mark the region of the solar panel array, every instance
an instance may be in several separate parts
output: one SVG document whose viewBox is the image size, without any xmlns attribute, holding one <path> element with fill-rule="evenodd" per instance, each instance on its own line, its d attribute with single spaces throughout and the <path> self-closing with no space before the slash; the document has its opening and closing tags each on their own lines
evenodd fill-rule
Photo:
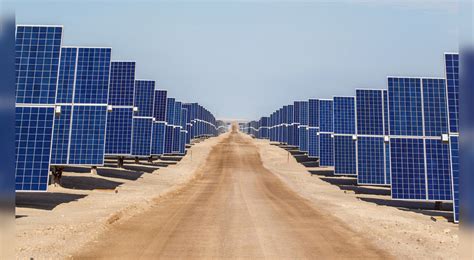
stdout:
<svg viewBox="0 0 474 260">
<path fill-rule="evenodd" d="M 459 222 L 459 55 L 455 53 L 445 53 L 445 78 L 388 77 L 388 89 L 356 89 L 356 97 L 335 97 L 331 99 L 310 99 L 306 101 L 296 101 L 291 105 L 286 105 L 270 114 L 267 127 L 260 121 L 252 121 L 242 127 L 243 131 L 264 139 L 262 132 L 268 130 L 269 140 L 297 147 L 299 151 L 307 153 L 308 157 L 318 160 L 320 166 L 334 166 L 334 175 L 356 175 L 358 185 L 378 185 L 391 186 L 392 199 L 407 200 L 444 201 L 453 202 L 454 221 Z"/>
<path fill-rule="evenodd" d="M 15 111 L 16 115 L 15 156 L 15 190 L 20 191 L 46 191 L 49 183 L 50 166 L 54 167 L 54 173 L 62 172 L 63 167 L 78 165 L 95 167 L 103 165 L 105 156 L 146 156 L 163 154 L 167 127 L 182 129 L 177 135 L 179 154 L 185 154 L 186 142 L 190 143 L 192 138 L 218 135 L 215 117 L 207 109 L 194 102 L 191 111 L 184 109 L 178 111 L 171 118 L 166 114 L 167 98 L 166 91 L 155 90 L 154 81 L 138 81 L 135 86 L 135 61 L 112 61 L 112 48 L 88 47 L 70 47 L 62 46 L 63 26 L 18 25 L 16 30 L 15 51 L 16 89 Z M 179 121 L 169 121 L 175 118 Z"/>
</svg>

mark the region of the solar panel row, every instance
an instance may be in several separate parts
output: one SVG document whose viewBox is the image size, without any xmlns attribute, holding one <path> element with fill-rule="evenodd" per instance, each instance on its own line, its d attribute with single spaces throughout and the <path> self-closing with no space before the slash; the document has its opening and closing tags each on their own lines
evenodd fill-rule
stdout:
<svg viewBox="0 0 474 260">
<path fill-rule="evenodd" d="M 388 77 L 387 84 L 388 89 L 356 89 L 356 97 L 335 97 L 329 100 L 323 99 L 310 99 L 306 101 L 296 101 L 291 105 L 286 105 L 272 113 L 265 125 L 262 120 L 250 122 L 242 129 L 260 138 L 265 138 L 265 131 L 268 131 L 268 138 L 272 141 L 294 146 L 309 157 L 319 159 L 319 166 L 334 166 L 334 175 L 356 175 L 358 184 L 363 185 L 382 185 L 391 186 L 392 199 L 442 201 L 454 201 L 454 221 L 459 222 L 459 60 L 459 55 L 455 53 L 446 53 L 444 58 L 446 78 Z"/>
<path fill-rule="evenodd" d="M 103 165 L 105 156 L 143 156 L 160 155 L 164 153 L 168 125 L 182 129 L 176 136 L 179 154 L 185 154 L 186 142 L 191 142 L 191 138 L 217 135 L 216 118 L 207 110 L 195 102 L 189 109 L 170 110 L 177 115 L 167 115 L 167 92 L 162 90 L 155 90 L 155 81 L 135 80 L 135 61 L 111 61 L 112 48 L 62 46 L 63 26 L 17 25 L 15 48 L 16 88 L 15 183 L 17 191 L 46 191 L 49 183 L 50 166 L 54 168 L 53 174 L 61 171 L 64 166 L 81 165 L 94 167 Z M 174 99 L 171 105 L 175 108 Z M 178 121 L 170 121 L 168 117 Z M 196 133 L 191 137 L 190 132 Z"/>
</svg>

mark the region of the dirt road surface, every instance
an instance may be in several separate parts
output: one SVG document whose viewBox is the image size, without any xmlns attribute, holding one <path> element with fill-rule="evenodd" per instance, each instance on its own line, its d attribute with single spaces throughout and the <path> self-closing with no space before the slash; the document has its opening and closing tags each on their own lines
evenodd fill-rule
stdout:
<svg viewBox="0 0 474 260">
<path fill-rule="evenodd" d="M 161 199 L 149 210 L 114 226 L 99 236 L 97 240 L 85 246 L 74 258 L 146 259 L 155 258 L 207 259 L 212 258 L 263 258 L 277 259 L 313 258 L 324 259 L 359 258 L 386 259 L 392 257 L 381 250 L 376 248 L 362 235 L 352 231 L 350 227 L 332 217 L 329 213 L 312 204 L 295 193 L 270 171 L 263 167 L 257 148 L 248 138 L 237 132 L 233 132 L 214 147 L 209 156 L 206 164 L 198 174 L 198 178 L 176 193 Z"/>
</svg>

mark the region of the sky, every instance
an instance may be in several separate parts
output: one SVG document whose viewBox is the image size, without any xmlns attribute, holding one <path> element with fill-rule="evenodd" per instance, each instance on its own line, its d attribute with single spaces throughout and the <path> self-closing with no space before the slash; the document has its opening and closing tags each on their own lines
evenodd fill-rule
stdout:
<svg viewBox="0 0 474 260">
<path fill-rule="evenodd" d="M 275 110 L 296 100 L 305 100 L 309 98 L 331 98 L 335 96 L 354 96 L 357 88 L 385 89 L 387 76 L 407 76 L 444 77 L 443 64 L 443 53 L 458 51 L 458 7 L 455 1 L 422 0 L 416 1 L 347 0 L 325 1 L 170 1 L 31 1 L 17 0 L 15 9 L 17 24 L 64 24 L 63 44 L 70 46 L 112 46 L 113 60 L 137 60 L 137 79 L 155 79 L 159 89 L 168 89 L 168 95 L 185 102 L 198 102 L 210 110 L 217 118 L 250 120 L 269 115 Z"/>
</svg>

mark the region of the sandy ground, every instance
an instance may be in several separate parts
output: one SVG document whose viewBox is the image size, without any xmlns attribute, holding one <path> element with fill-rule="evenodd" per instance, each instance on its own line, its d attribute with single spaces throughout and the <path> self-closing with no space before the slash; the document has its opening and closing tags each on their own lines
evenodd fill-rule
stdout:
<svg viewBox="0 0 474 260">
<path fill-rule="evenodd" d="M 459 225 L 452 223 L 452 206 L 446 205 L 444 210 L 434 210 L 434 203 L 428 202 L 399 201 L 391 200 L 389 188 L 370 186 L 357 186 L 355 178 L 345 177 L 333 177 L 329 168 L 307 168 L 300 164 L 292 157 L 288 157 L 288 152 L 264 140 L 254 140 L 260 152 L 264 166 L 275 174 L 297 193 L 311 201 L 317 208 L 328 212 L 332 217 L 345 223 L 357 232 L 367 237 L 378 247 L 388 252 L 399 259 L 459 259 Z M 438 221 L 432 221 L 433 216 Z"/>
<path fill-rule="evenodd" d="M 74 258 L 125 259 L 158 259 L 162 258 L 197 259 L 259 258 L 274 259 L 339 259 L 356 258 L 363 259 L 372 258 L 383 259 L 391 258 L 388 254 L 375 247 L 362 235 L 355 232 L 347 225 L 319 209 L 293 191 L 271 172 L 263 167 L 257 148 L 251 140 L 238 133 L 233 133 L 213 148 L 205 166 L 198 173 L 198 178 L 176 195 L 164 198 L 151 209 L 113 227 L 82 249 Z"/>
<path fill-rule="evenodd" d="M 400 202 L 391 200 L 387 188 L 357 186 L 353 178 L 330 176 L 330 169 L 307 168 L 296 162 L 286 151 L 263 140 L 256 140 L 241 134 L 231 136 L 227 134 L 195 145 L 192 149 L 192 161 L 189 153 L 178 165 L 161 168 L 150 174 L 156 168 L 130 165 L 127 172 L 114 169 L 99 169 L 99 176 L 81 173 L 68 173 L 63 183 L 66 188 L 54 188 L 43 194 L 19 194 L 17 202 L 17 250 L 18 258 L 95 258 L 264 258 L 379 258 L 420 259 L 457 259 L 458 226 L 443 219 L 451 216 L 449 211 L 435 211 L 431 203 Z M 431 220 L 432 215 L 440 219 L 435 222 Z"/>
<path fill-rule="evenodd" d="M 86 243 L 95 240 L 99 234 L 108 229 L 114 224 L 122 222 L 132 216 L 150 208 L 158 198 L 177 191 L 186 183 L 193 179 L 196 172 L 204 163 L 212 147 L 223 138 L 217 137 L 195 144 L 184 158 L 177 164 L 166 167 L 126 164 L 124 169 L 102 167 L 98 169 L 98 175 L 91 175 L 89 169 L 81 168 L 70 169 L 64 173 L 62 182 L 63 188 L 50 186 L 47 193 L 17 193 L 16 224 L 16 253 L 18 259 L 56 259 L 67 258 Z"/>
</svg>

